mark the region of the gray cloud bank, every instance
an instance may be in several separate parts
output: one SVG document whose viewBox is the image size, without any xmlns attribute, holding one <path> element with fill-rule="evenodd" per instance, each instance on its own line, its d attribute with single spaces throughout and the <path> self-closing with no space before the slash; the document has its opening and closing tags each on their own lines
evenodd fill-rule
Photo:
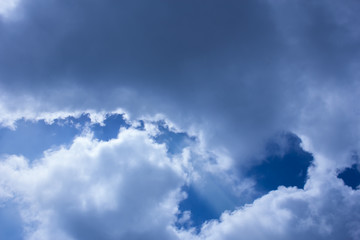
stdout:
<svg viewBox="0 0 360 240">
<path fill-rule="evenodd" d="M 0 29 L 0 74 L 2 89 L 10 95 L 11 109 L 21 108 L 26 100 L 19 95 L 34 99 L 39 109 L 77 109 L 81 108 L 110 109 L 122 107 L 136 115 L 164 113 L 185 127 L 196 125 L 206 129 L 206 137 L 212 145 L 222 145 L 229 149 L 235 157 L 253 152 L 263 143 L 263 139 L 280 130 L 298 131 L 302 134 L 310 135 L 331 149 L 338 148 L 342 151 L 356 150 L 358 143 L 349 135 L 357 125 L 352 121 L 359 110 L 355 103 L 358 92 L 358 77 L 359 34 L 357 28 L 360 19 L 356 14 L 359 4 L 355 1 L 347 1 L 341 4 L 325 1 L 309 2 L 297 1 L 293 3 L 266 1 L 229 2 L 211 1 L 183 1 L 176 3 L 157 1 L 114 2 L 110 1 L 21 1 L 12 18 L 1 20 Z"/>
</svg>

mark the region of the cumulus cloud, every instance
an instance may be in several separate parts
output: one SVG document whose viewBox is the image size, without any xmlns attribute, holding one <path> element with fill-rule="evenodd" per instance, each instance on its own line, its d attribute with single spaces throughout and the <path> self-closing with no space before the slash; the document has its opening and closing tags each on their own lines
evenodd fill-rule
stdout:
<svg viewBox="0 0 360 240">
<path fill-rule="evenodd" d="M 208 151 L 202 152 L 196 141 L 179 154 L 170 154 L 166 145 L 155 142 L 154 136 L 159 136 L 161 130 L 156 130 L 158 125 L 147 122 L 144 129 L 130 127 L 120 129 L 118 136 L 107 141 L 101 141 L 93 137 L 92 132 L 85 131 L 82 136 L 77 136 L 70 146 L 47 150 L 43 158 L 31 161 L 21 156 L 12 155 L 3 158 L 0 163 L 0 200 L 6 204 L 13 204 L 20 214 L 21 218 L 16 218 L 11 225 L 22 226 L 24 239 L 139 239 L 237 239 L 239 235 L 247 239 L 302 239 L 308 237 L 315 239 L 359 239 L 360 206 L 357 200 L 360 192 L 344 185 L 337 175 L 336 170 L 325 157 L 314 152 L 315 162 L 309 169 L 308 178 L 304 190 L 293 187 L 281 187 L 264 195 L 250 204 L 240 207 L 248 195 L 243 192 L 250 191 L 254 186 L 237 177 L 226 168 L 219 168 L 222 157 Z M 196 206 L 206 211 L 215 211 L 214 218 L 225 209 L 219 220 L 208 219 L 203 225 L 198 215 L 207 215 L 197 211 Z M 307 151 L 311 149 L 311 144 L 305 140 L 304 145 Z M 195 230 L 194 222 L 200 227 L 199 233 Z M 206 210 L 205 204 L 212 209 Z M 186 190 L 185 186 L 189 186 L 190 190 Z"/>
<path fill-rule="evenodd" d="M 349 187 L 344 186 L 335 176 L 321 178 L 315 177 L 308 182 L 308 184 L 304 190 L 293 187 L 288 188 L 282 187 L 269 193 L 249 204 L 235 211 L 223 213 L 220 220 L 211 221 L 203 225 L 199 235 L 189 235 L 189 232 L 180 233 L 185 239 L 239 239 L 239 238 L 259 240 L 264 239 L 302 239 L 306 238 L 317 239 L 359 239 L 359 234 L 360 216 L 359 211 L 360 205 L 358 201 L 360 191 L 354 191 Z"/>
<path fill-rule="evenodd" d="M 2 160 L 0 165 L 1 179 L 1 199 L 17 201 L 25 227 L 25 239 L 147 239 L 151 238 L 176 239 L 174 232 L 170 227 L 174 221 L 178 203 L 183 197 L 180 193 L 180 187 L 185 179 L 177 163 L 167 157 L 165 146 L 154 143 L 148 136 L 146 132 L 132 129 L 120 131 L 118 138 L 105 142 L 95 140 L 89 135 L 77 137 L 70 147 L 47 152 L 45 157 L 31 164 L 24 157 L 11 156 Z"/>
</svg>

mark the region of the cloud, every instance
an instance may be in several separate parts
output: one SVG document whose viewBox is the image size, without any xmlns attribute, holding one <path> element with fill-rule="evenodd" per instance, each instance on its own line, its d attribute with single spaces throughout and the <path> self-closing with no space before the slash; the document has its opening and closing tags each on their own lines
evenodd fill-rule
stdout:
<svg viewBox="0 0 360 240">
<path fill-rule="evenodd" d="M 19 3 L 19 0 L 4 0 L 0 2 L 0 17 L 7 18 L 11 17 L 11 14 L 15 9 Z"/>
<path fill-rule="evenodd" d="M 0 73 L 6 93 L 10 94 L 11 102 L 17 102 L 15 108 L 37 111 L 84 110 L 88 109 L 111 110 L 120 106 L 134 116 L 162 113 L 185 128 L 193 127 L 204 132 L 207 141 L 214 147 L 220 144 L 231 149 L 232 152 L 250 152 L 258 147 L 264 137 L 285 126 L 280 126 L 279 122 L 286 122 L 281 113 L 286 109 L 284 97 L 278 89 L 282 89 L 282 81 L 278 81 L 278 55 L 283 46 L 276 37 L 277 33 L 266 4 L 254 1 L 240 4 L 236 1 L 230 1 L 226 5 L 213 0 L 204 4 L 199 1 L 188 1 L 171 4 L 163 1 L 132 3 L 89 2 L 75 1 L 73 7 L 60 1 L 48 1 L 37 0 L 22 2 L 24 17 L 16 22 L 4 23 L 2 28 L 1 49 L 7 57 L 0 58 L 1 66 Z M 29 97 L 34 103 L 23 103 Z M 255 121 L 249 119 L 250 115 L 257 116 Z M 103 17 L 93 18 L 100 13 Z M 257 69 L 262 66 L 261 74 Z"/>
<path fill-rule="evenodd" d="M 234 167 L 254 165 L 254 159 L 266 159 L 266 142 L 278 132 L 292 132 L 301 138 L 305 145 L 312 146 L 306 151 L 318 154 L 314 161 L 318 175 L 311 175 L 308 182 L 317 185 L 308 189 L 322 190 L 322 181 L 313 180 L 329 175 L 336 176 L 336 171 L 351 166 L 353 157 L 360 150 L 358 117 L 360 112 L 357 97 L 360 93 L 359 79 L 359 3 L 355 0 L 348 0 L 340 4 L 323 0 L 314 2 L 258 1 L 193 1 L 170 2 L 164 0 L 127 2 L 73 0 L 70 4 L 66 1 L 33 0 L 20 2 L 13 12 L 19 17 L 12 19 L 0 18 L 0 124 L 15 129 L 17 119 L 45 119 L 50 122 L 56 118 L 93 111 L 92 121 L 103 124 L 105 114 L 119 108 L 128 113 L 130 121 L 149 119 L 160 115 L 190 136 L 196 136 L 198 142 L 189 148 L 191 158 L 182 168 L 200 174 L 201 184 L 212 174 L 223 180 L 229 188 L 238 189 L 243 176 L 234 174 Z M 276 220 L 285 222 L 283 227 L 264 222 L 279 232 L 265 231 L 280 238 L 297 233 L 287 231 L 296 214 L 300 214 L 291 207 L 263 208 L 261 202 L 291 202 L 288 197 L 295 195 L 301 204 L 312 206 L 310 194 L 313 190 L 299 190 L 288 188 L 271 192 L 249 207 L 224 216 L 227 220 L 239 215 L 258 214 L 257 209 L 270 216 L 279 210 Z M 343 230 L 350 234 L 350 228 L 340 220 L 331 225 L 336 236 Z M 343 201 L 343 187 L 338 187 L 336 181 L 330 180 L 339 204 Z M 303 230 L 315 238 L 327 233 L 321 224 L 315 221 L 314 225 L 325 231 L 321 234 L 310 227 Z M 331 205 L 327 198 L 331 195 L 330 190 L 313 198 L 324 205 Z M 220 229 L 233 219 L 209 225 L 208 229 Z M 67 236 L 76 233 L 63 226 L 60 231 Z M 89 140 L 92 144 L 102 146 L 116 141 L 106 143 Z M 181 184 L 174 184 L 171 189 L 177 189 Z M 353 221 L 344 215 L 340 215 L 344 220 Z M 256 221 L 249 215 L 249 224 Z M 27 166 L 28 171 L 36 171 L 31 166 Z M 329 217 L 324 210 L 324 220 Z M 239 221 L 240 226 L 247 225 Z"/>
<path fill-rule="evenodd" d="M 19 21 L 2 22 L 0 44 L 2 54 L 0 58 L 0 76 L 2 80 L 2 92 L 10 97 L 2 100 L 8 117 L 21 112 L 27 115 L 36 112 L 103 110 L 109 111 L 121 107 L 135 118 L 162 113 L 182 128 L 187 130 L 196 129 L 210 148 L 227 149 L 232 157 L 241 162 L 248 161 L 249 157 L 259 151 L 268 138 L 278 131 L 284 130 L 311 137 L 325 151 L 337 150 L 338 154 L 359 148 L 353 129 L 359 128 L 355 121 L 359 106 L 352 104 L 359 93 L 357 64 L 359 51 L 357 29 L 359 20 L 355 11 L 358 7 L 357 1 L 348 1 L 341 5 L 324 1 L 313 3 L 298 2 L 294 4 L 270 1 L 266 2 L 254 1 L 243 3 L 229 0 L 226 4 L 215 1 L 184 1 L 170 4 L 166 1 L 127 3 L 102 2 L 77 0 L 70 4 L 60 1 L 22 1 L 19 8 L 23 16 Z M 330 97 L 337 96 L 343 100 L 329 103 Z"/>
<path fill-rule="evenodd" d="M 32 164 L 22 157 L 11 156 L 2 160 L 0 164 L 2 199 L 13 199 L 18 205 L 25 225 L 26 239 L 125 239 L 147 239 L 155 237 L 165 239 L 176 239 L 174 232 L 171 228 L 171 224 L 176 220 L 174 216 L 177 212 L 177 204 L 183 198 L 179 191 L 184 179 L 178 163 L 167 157 L 165 146 L 154 143 L 148 136 L 146 132 L 133 129 L 129 129 L 120 131 L 118 138 L 105 142 L 95 140 L 89 135 L 77 137 L 69 148 L 63 148 L 59 150 L 49 150 L 43 158 Z"/>
<path fill-rule="evenodd" d="M 46 150 L 43 158 L 31 161 L 21 156 L 11 155 L 2 159 L 0 163 L 0 200 L 8 206 L 1 212 L 4 217 L 7 211 L 19 211 L 21 218 L 15 218 L 9 226 L 22 226 L 24 237 L 28 239 L 156 239 L 235 239 L 240 235 L 247 239 L 268 239 L 269 237 L 279 239 L 301 239 L 305 238 L 320 239 L 357 239 L 360 234 L 357 230 L 360 224 L 359 205 L 357 200 L 360 192 L 344 185 L 337 177 L 337 172 L 325 157 L 314 151 L 314 164 L 310 167 L 307 181 L 303 190 L 293 187 L 281 187 L 262 196 L 250 204 L 242 205 L 254 186 L 239 178 L 226 168 L 215 168 L 222 157 L 208 151 L 201 152 L 199 140 L 188 143 L 180 154 L 170 152 L 166 145 L 155 142 L 156 136 L 163 136 L 165 140 L 183 138 L 185 133 L 171 131 L 165 123 L 154 123 L 146 122 L 144 128 L 121 128 L 118 136 L 107 141 L 95 139 L 93 133 L 85 131 L 82 135 L 76 137 L 70 146 Z M 291 134 L 289 142 L 284 144 L 285 151 L 289 151 L 287 144 L 294 144 L 298 150 L 299 139 Z M 305 141 L 306 150 L 311 149 L 309 142 Z M 109 120 L 114 120 L 113 115 L 109 115 Z M 198 233 L 194 227 L 200 228 Z M 215 219 L 221 214 L 220 220 Z M 202 207 L 203 211 L 197 210 Z"/>
<path fill-rule="evenodd" d="M 345 186 L 334 176 L 322 180 L 316 179 L 316 186 L 309 183 L 305 190 L 299 189 L 292 187 L 287 188 L 281 187 L 277 190 L 273 191 L 254 201 L 254 203 L 246 205 L 235 211 L 223 213 L 219 221 L 215 220 L 204 224 L 199 235 L 188 236 L 188 232 L 184 232 L 185 239 L 205 239 L 209 240 L 214 239 L 237 239 L 240 237 L 246 239 L 302 239 L 306 238 L 317 239 L 357 239 L 360 237 L 359 233 L 360 218 L 359 211 L 360 205 L 358 202 L 360 192 L 351 190 L 350 188 Z"/>
</svg>

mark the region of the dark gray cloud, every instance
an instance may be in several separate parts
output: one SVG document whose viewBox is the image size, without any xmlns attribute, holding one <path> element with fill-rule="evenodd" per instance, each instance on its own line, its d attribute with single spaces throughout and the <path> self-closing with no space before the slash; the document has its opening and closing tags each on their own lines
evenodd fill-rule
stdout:
<svg viewBox="0 0 360 240">
<path fill-rule="evenodd" d="M 341 114 L 343 107 L 353 106 L 351 97 L 345 100 L 333 109 L 327 108 L 328 95 L 357 94 L 359 89 L 356 85 L 359 48 L 358 18 L 356 14 L 359 4 L 355 1 L 347 1 L 340 5 L 334 2 L 320 1 L 313 3 L 298 1 L 291 3 L 284 2 L 238 1 L 191 1 L 171 2 L 158 0 L 154 1 L 55 1 L 34 0 L 22 2 L 17 10 L 19 17 L 15 20 L 2 19 L 0 31 L 0 75 L 4 91 L 22 101 L 21 96 L 31 96 L 41 103 L 41 109 L 77 109 L 82 108 L 109 109 L 123 107 L 135 115 L 163 112 L 184 128 L 195 125 L 204 130 L 208 142 L 211 146 L 226 147 L 235 157 L 254 152 L 271 135 L 280 130 L 298 131 L 312 136 L 315 142 L 326 142 L 323 148 L 327 151 L 335 146 L 342 151 L 357 148 L 356 138 L 347 137 L 354 127 L 352 110 Z"/>
<path fill-rule="evenodd" d="M 248 61 L 259 61 L 259 54 L 270 55 L 269 52 L 275 53 L 276 35 L 272 34 L 274 27 L 268 16 L 268 9 L 262 4 L 252 2 L 240 4 L 233 0 L 225 4 L 215 1 L 210 1 L 205 4 L 200 1 L 187 1 L 171 4 L 166 1 L 154 1 L 150 3 L 145 1 L 129 2 L 99 1 L 47 1 L 38 0 L 29 2 L 23 1 L 22 20 L 4 24 L 2 44 L 7 57 L 12 56 L 14 61 L 8 58 L 2 60 L 10 76 L 20 78 L 25 82 L 51 83 L 54 78 L 64 80 L 72 77 L 78 82 L 94 82 L 105 81 L 105 83 L 138 85 L 149 84 L 153 87 L 164 84 L 168 87 L 182 86 L 182 81 L 170 81 L 169 77 L 173 78 L 184 71 L 185 65 L 198 61 L 217 66 L 219 62 L 219 54 L 226 61 L 234 59 L 229 54 L 242 57 Z M 201 86 L 204 79 L 197 79 Z M 181 80 L 189 82 L 189 78 Z M 133 81 L 138 78 L 140 82 Z"/>
</svg>

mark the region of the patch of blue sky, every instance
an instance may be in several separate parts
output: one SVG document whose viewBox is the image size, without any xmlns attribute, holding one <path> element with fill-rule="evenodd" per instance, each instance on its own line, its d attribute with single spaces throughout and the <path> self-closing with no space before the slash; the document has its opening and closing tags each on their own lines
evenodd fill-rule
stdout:
<svg viewBox="0 0 360 240">
<path fill-rule="evenodd" d="M 184 227 L 185 228 L 195 227 L 199 231 L 200 227 L 206 220 L 215 219 L 219 218 L 219 213 L 212 207 L 211 203 L 209 203 L 207 199 L 202 196 L 193 186 L 184 186 L 182 190 L 187 193 L 187 198 L 179 204 L 179 209 L 181 213 L 187 211 L 191 212 L 190 222 L 180 223 L 176 223 L 178 228 Z M 178 216 L 181 217 L 181 215 Z"/>
<path fill-rule="evenodd" d="M 102 124 L 96 123 L 92 125 L 88 114 L 84 114 L 77 118 L 71 116 L 64 119 L 55 119 L 52 123 L 48 123 L 43 120 L 32 121 L 21 119 L 16 122 L 16 129 L 14 130 L 7 128 L 0 128 L 0 154 L 12 155 L 10 154 L 22 155 L 31 160 L 42 157 L 44 151 L 50 148 L 62 145 L 69 145 L 76 136 L 82 133 L 85 127 L 89 127 L 94 134 L 94 138 L 105 141 L 112 139 L 117 137 L 120 127 L 130 127 L 122 114 L 108 114 Z"/>
<path fill-rule="evenodd" d="M 165 143 L 169 154 L 177 154 L 181 153 L 184 148 L 188 146 L 192 142 L 196 141 L 196 137 L 190 136 L 185 132 L 177 132 L 171 131 L 164 121 L 160 121 L 158 122 L 157 122 L 160 133 L 154 137 L 154 140 L 158 143 Z"/>
<path fill-rule="evenodd" d="M 104 141 L 108 141 L 117 137 L 118 134 L 121 127 L 127 128 L 131 127 L 130 126 L 126 121 L 123 115 L 124 114 L 108 114 L 102 125 L 98 123 L 92 125 L 91 128 L 94 134 L 94 137 L 100 140 Z"/>
<path fill-rule="evenodd" d="M 139 125 L 135 127 L 135 129 L 142 130 L 142 131 L 145 130 L 145 124 L 143 120 L 140 120 L 138 121 Z"/>
<path fill-rule="evenodd" d="M 22 225 L 22 220 L 17 207 L 14 202 L 10 201 L 8 201 L 4 203 L 0 203 L 0 239 L 9 240 L 19 240 L 24 239 Z"/>
<path fill-rule="evenodd" d="M 295 186 L 299 188 L 303 188 L 307 179 L 307 171 L 313 160 L 312 154 L 303 150 L 300 145 L 301 139 L 295 135 L 290 133 L 285 133 L 280 136 L 280 139 L 269 141 L 266 149 L 267 155 L 265 159 L 258 165 L 254 166 L 248 171 L 247 175 L 256 180 L 256 189 L 261 193 L 265 193 L 269 191 L 277 189 L 280 186 L 290 187 Z"/>
<path fill-rule="evenodd" d="M 246 191 L 239 195 L 227 184 L 214 176 L 206 176 L 203 180 L 200 185 L 193 184 L 189 186 L 186 186 L 182 189 L 187 193 L 188 197 L 179 204 L 179 209 L 182 213 L 185 211 L 191 211 L 190 223 L 178 224 L 178 227 L 185 227 L 183 228 L 195 227 L 198 231 L 203 223 L 212 219 L 218 219 L 223 211 L 227 210 L 231 211 L 247 203 L 251 203 L 257 198 L 281 186 L 295 186 L 299 188 L 303 188 L 307 178 L 307 171 L 313 160 L 312 154 L 303 150 L 300 145 L 301 139 L 295 135 L 290 133 L 286 133 L 277 138 L 271 139 L 267 145 L 266 149 L 267 157 L 259 164 L 251 167 L 245 174 L 245 176 L 254 180 L 255 184 L 254 191 Z"/>
<path fill-rule="evenodd" d="M 195 227 L 196 230 L 199 231 L 202 224 L 207 221 L 214 219 L 218 219 L 224 211 L 229 210 L 234 210 L 237 206 L 241 206 L 243 203 L 243 199 L 239 198 L 234 192 L 232 188 L 223 181 L 214 175 L 208 175 L 203 177 L 202 181 L 183 186 L 183 191 L 187 193 L 187 198 L 180 202 L 179 207 L 180 212 L 191 211 L 190 223 L 186 223 L 182 225 L 178 223 L 177 227 L 181 228 L 182 227 L 186 228 Z"/>
<path fill-rule="evenodd" d="M 22 155 L 31 160 L 42 157 L 44 151 L 52 147 L 70 144 L 76 135 L 81 133 L 85 124 L 90 122 L 89 116 L 84 114 L 78 118 L 70 117 L 63 119 L 55 119 L 53 123 L 47 123 L 43 120 L 35 121 L 30 121 L 21 119 L 16 122 L 16 129 L 12 130 L 8 128 L 0 128 L 0 154 L 11 154 Z"/>
<path fill-rule="evenodd" d="M 360 165 L 358 164 L 354 164 L 350 167 L 345 169 L 338 174 L 338 178 L 342 179 L 345 185 L 349 186 L 350 187 L 354 190 L 359 188 L 360 186 Z"/>
</svg>

